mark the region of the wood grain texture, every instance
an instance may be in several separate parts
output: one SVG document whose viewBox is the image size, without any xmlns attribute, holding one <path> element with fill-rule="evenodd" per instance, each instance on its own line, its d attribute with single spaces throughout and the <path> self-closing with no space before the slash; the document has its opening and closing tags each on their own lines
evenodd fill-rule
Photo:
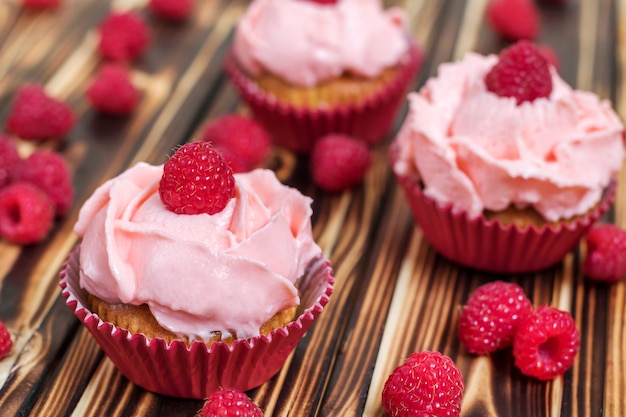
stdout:
<svg viewBox="0 0 626 417">
<path fill-rule="evenodd" d="M 602 285 L 586 281 L 580 268 L 586 249 L 583 243 L 555 267 L 534 273 L 510 275 L 491 274 L 460 267 L 436 254 L 424 239 L 389 168 L 387 149 L 391 136 L 373 149 L 374 162 L 363 184 L 341 194 L 327 194 L 314 187 L 308 173 L 308 159 L 275 147 L 267 164 L 282 180 L 314 198 L 314 236 L 334 266 L 337 283 L 330 303 L 275 377 L 247 394 L 270 416 L 384 416 L 379 397 L 388 374 L 414 350 L 437 350 L 452 357 L 463 373 L 466 386 L 461 416 L 626 416 L 626 284 Z M 179 25 L 153 19 L 145 9 L 146 1 L 67 0 L 55 11 L 26 12 L 16 0 L 0 0 L 0 125 L 4 126 L 16 89 L 24 83 L 41 83 L 50 93 L 68 102 L 77 113 L 78 123 L 63 143 L 21 144 L 20 150 L 25 156 L 37 147 L 53 148 L 65 155 L 74 176 L 77 199 L 66 217 L 57 221 L 48 239 L 37 245 L 21 247 L 0 240 L 0 316 L 14 337 L 13 353 L 0 361 L 0 416 L 192 416 L 202 407 L 202 401 L 174 399 L 147 392 L 124 379 L 67 307 L 58 288 L 58 271 L 77 239 L 72 230 L 80 206 L 96 187 L 138 161 L 162 163 L 176 146 L 198 136 L 204 122 L 231 111 L 247 112 L 224 74 L 223 61 L 232 41 L 233 28 L 250 2 L 242 0 L 197 1 L 192 19 Z M 571 312 L 581 333 L 581 348 L 572 369 L 548 384 L 525 377 L 515 369 L 510 350 L 481 358 L 468 354 L 457 340 L 456 331 L 457 310 L 474 288 L 496 278 L 520 284 L 536 305 L 549 304 Z M 539 3 L 543 26 L 538 42 L 550 44 L 560 57 L 562 77 L 570 84 L 612 100 L 619 115 L 626 118 L 626 0 L 569 0 L 563 7 Z M 485 23 L 484 10 L 489 0 L 385 0 L 385 5 L 406 9 L 410 34 L 424 47 L 426 62 L 411 88 L 416 89 L 435 74 L 440 63 L 461 58 L 468 51 L 493 54 L 506 45 Z M 142 91 L 141 103 L 132 117 L 118 118 L 97 115 L 83 97 L 101 62 L 96 50 L 98 22 L 111 10 L 136 10 L 145 17 L 153 33 L 147 54 L 132 65 L 133 79 Z M 626 227 L 626 171 L 621 173 L 615 204 L 604 220 Z"/>
</svg>

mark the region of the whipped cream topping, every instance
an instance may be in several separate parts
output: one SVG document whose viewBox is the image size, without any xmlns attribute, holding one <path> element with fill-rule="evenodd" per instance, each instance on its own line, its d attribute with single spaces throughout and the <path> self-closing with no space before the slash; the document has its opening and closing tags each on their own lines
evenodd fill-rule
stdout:
<svg viewBox="0 0 626 417">
<path fill-rule="evenodd" d="M 307 263 L 322 252 L 313 241 L 311 227 L 311 200 L 295 189 L 282 185 L 272 171 L 262 169 L 236 175 L 236 195 L 222 212 L 213 215 L 205 214 L 187 215 L 174 213 L 166 209 L 158 196 L 158 185 L 164 167 L 140 163 L 100 186 L 81 208 L 74 231 L 82 238 L 80 257 L 80 283 L 82 288 L 109 303 L 147 304 L 157 321 L 165 328 L 181 336 L 208 340 L 212 331 L 221 331 L 225 338 L 235 331 L 238 338 L 247 338 L 259 335 L 260 326 L 278 312 L 300 303 L 295 281 L 303 274 Z"/>
<path fill-rule="evenodd" d="M 431 78 L 420 91 L 409 95 L 409 113 L 396 139 L 399 156 L 392 169 L 399 175 L 420 178 L 424 184 L 424 193 L 439 202 L 452 204 L 456 210 L 467 212 L 470 217 L 477 217 L 485 210 L 501 211 L 511 205 L 521 208 L 532 206 L 549 222 L 584 214 L 601 199 L 604 190 L 621 169 L 624 156 L 623 125 L 609 103 L 591 93 L 572 90 L 552 68 L 553 91 L 549 97 L 517 105 L 514 98 L 500 97 L 486 90 L 484 78 L 499 57 L 468 53 L 462 61 L 440 65 L 436 78 Z"/>
<path fill-rule="evenodd" d="M 337 4 L 329 5 L 300 0 L 254 0 L 237 26 L 233 47 L 233 52 L 238 62 L 249 74 L 254 75 L 267 71 L 295 85 L 302 86 L 311 86 L 340 75 L 345 72 L 368 77 L 376 77 L 386 68 L 398 64 L 407 53 L 409 47 L 405 27 L 405 13 L 399 8 L 382 9 L 381 0 L 338 0 Z"/>
</svg>

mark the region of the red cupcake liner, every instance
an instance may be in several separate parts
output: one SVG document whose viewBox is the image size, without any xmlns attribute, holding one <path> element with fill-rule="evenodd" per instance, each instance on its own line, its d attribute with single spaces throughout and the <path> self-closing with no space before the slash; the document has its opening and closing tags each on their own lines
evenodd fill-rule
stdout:
<svg viewBox="0 0 626 417">
<path fill-rule="evenodd" d="M 60 285 L 67 304 L 77 317 L 90 332 L 106 354 L 122 374 L 129 380 L 147 390 L 169 396 L 183 398 L 204 399 L 219 388 L 233 388 L 246 391 L 261 385 L 277 373 L 298 343 L 328 302 L 333 290 L 334 278 L 330 262 L 321 257 L 311 262 L 298 284 L 301 296 L 298 318 L 281 329 L 276 329 L 267 336 L 260 336 L 244 340 L 236 340 L 230 346 L 223 342 L 216 342 L 207 347 L 205 343 L 195 342 L 189 345 L 182 341 L 175 341 L 169 344 L 164 339 L 156 338 L 148 339 L 144 334 L 134 334 L 109 322 L 105 322 L 87 308 L 86 293 L 79 285 L 79 245 L 72 252 L 61 270 Z"/>
<path fill-rule="evenodd" d="M 260 89 L 239 67 L 232 53 L 227 54 L 225 63 L 227 72 L 240 96 L 246 103 L 254 116 L 270 133 L 275 144 L 298 153 L 309 153 L 317 139 L 329 133 L 342 133 L 354 136 L 372 144 L 380 142 L 390 130 L 400 107 L 404 101 L 409 84 L 422 65 L 424 52 L 412 41 L 407 60 L 395 77 L 380 92 L 358 104 L 337 106 L 330 108 L 298 108 L 288 104 L 278 102 L 274 96 Z"/>
<path fill-rule="evenodd" d="M 574 249 L 592 225 L 608 211 L 615 197 L 616 183 L 612 182 L 606 190 L 602 199 L 596 207 L 585 215 L 574 220 L 553 225 L 545 225 L 539 228 L 532 226 L 522 228 L 514 224 L 504 225 L 497 219 L 488 220 L 482 215 L 476 218 L 469 218 L 466 212 L 455 210 L 451 204 L 442 204 L 423 194 L 421 182 L 402 176 L 396 175 L 406 197 L 415 220 L 422 230 L 424 237 L 436 251 L 445 257 L 460 264 L 473 268 L 491 272 L 506 273 L 527 273 L 547 268 L 561 261 L 567 253 Z"/>
</svg>

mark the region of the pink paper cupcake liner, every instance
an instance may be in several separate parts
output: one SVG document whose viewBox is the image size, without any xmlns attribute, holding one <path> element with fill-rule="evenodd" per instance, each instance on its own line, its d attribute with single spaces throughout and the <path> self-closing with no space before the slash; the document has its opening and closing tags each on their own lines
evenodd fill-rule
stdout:
<svg viewBox="0 0 626 417">
<path fill-rule="evenodd" d="M 371 144 L 381 141 L 390 130 L 397 112 L 404 101 L 408 86 L 423 62 L 423 51 L 412 41 L 409 58 L 395 78 L 377 94 L 358 104 L 325 108 L 299 108 L 277 101 L 274 96 L 263 91 L 240 69 L 232 53 L 229 53 L 226 59 L 226 71 L 240 96 L 246 103 L 254 116 L 270 133 L 275 144 L 298 153 L 309 153 L 317 139 L 329 133 L 343 133 L 360 138 Z"/>
<path fill-rule="evenodd" d="M 149 339 L 143 334 L 133 334 L 108 322 L 103 321 L 87 308 L 86 293 L 79 285 L 79 256 L 80 246 L 76 246 L 61 270 L 60 285 L 67 304 L 82 323 L 90 332 L 113 363 L 127 379 L 147 390 L 172 397 L 204 399 L 219 388 L 231 387 L 246 391 L 263 384 L 278 372 L 299 341 L 325 307 L 333 291 L 334 277 L 329 261 L 320 257 L 311 263 L 298 284 L 301 296 L 298 318 L 283 328 L 272 331 L 269 335 L 234 341 L 230 346 L 223 342 L 216 342 L 207 347 L 204 343 L 196 342 L 189 345 L 182 341 L 174 341 L 168 345 L 164 339 L 156 338 Z"/>
<path fill-rule="evenodd" d="M 612 182 L 598 205 L 584 216 L 568 222 L 562 222 L 555 226 L 547 225 L 540 228 L 533 226 L 522 228 L 514 224 L 504 225 L 498 220 L 487 220 L 483 215 L 473 219 L 468 218 L 467 213 L 454 210 L 452 205 L 439 203 L 423 194 L 421 182 L 401 176 L 396 176 L 406 196 L 415 221 L 421 227 L 424 237 L 436 251 L 445 257 L 462 265 L 486 271 L 502 273 L 523 273 L 537 271 L 553 265 L 562 260 L 569 251 L 573 250 L 592 225 L 608 211 L 614 199 L 616 184 Z"/>
</svg>

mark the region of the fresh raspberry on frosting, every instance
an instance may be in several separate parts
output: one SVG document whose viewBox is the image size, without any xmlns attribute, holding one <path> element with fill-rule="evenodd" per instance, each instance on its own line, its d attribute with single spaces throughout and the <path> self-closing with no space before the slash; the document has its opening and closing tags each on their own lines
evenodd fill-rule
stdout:
<svg viewBox="0 0 626 417">
<path fill-rule="evenodd" d="M 587 247 L 587 253 L 583 267 L 585 275 L 592 280 L 607 282 L 616 282 L 626 278 L 626 231 L 612 224 L 603 224 L 591 228 L 586 237 Z"/>
<path fill-rule="evenodd" d="M 130 71 L 125 66 L 111 63 L 103 66 L 96 78 L 89 87 L 87 91 L 87 98 L 95 109 L 103 113 L 114 115 L 126 115 L 132 113 L 136 106 L 139 99 L 139 92 L 132 83 Z"/>
<path fill-rule="evenodd" d="M 537 7 L 532 0 L 493 0 L 486 6 L 486 13 L 487 21 L 496 32 L 506 39 L 513 40 L 527 39 L 531 40 L 536 38 L 540 30 L 540 19 Z"/>
<path fill-rule="evenodd" d="M 235 182 L 232 170 L 228 164 L 217 150 L 209 142 L 192 142 L 184 145 L 164 164 L 163 173 L 159 186 L 159 192 L 161 200 L 169 210 L 179 214 L 196 214 L 203 213 L 214 214 L 223 210 L 235 193 Z"/>
<path fill-rule="evenodd" d="M 36 186 L 47 194 L 54 203 L 55 212 L 57 216 L 64 216 L 73 204 L 74 190 L 71 173 L 67 164 L 63 157 L 59 154 L 53 151 L 41 150 L 37 150 L 24 160 L 19 163 L 14 169 L 13 178 L 14 182 L 27 182 Z"/>
<path fill-rule="evenodd" d="M 8 138 L 0 134 L 0 188 L 8 185 L 11 180 L 11 174 L 13 169 L 21 160 L 15 144 Z"/>
<path fill-rule="evenodd" d="M 36 186 L 26 183 L 14 183 L 0 190 L 0 237 L 17 244 L 30 244 L 39 242 L 46 237 L 53 224 L 54 212 L 54 205 L 48 196 Z"/>
<path fill-rule="evenodd" d="M 246 172 L 260 166 L 268 157 L 271 147 L 271 140 L 268 132 L 257 122 L 251 118 L 240 115 L 226 115 L 209 122 L 204 128 L 202 134 L 202 140 L 210 143 L 218 149 L 230 164 L 234 172 Z"/>
<path fill-rule="evenodd" d="M 179 21 L 186 19 L 190 14 L 193 7 L 193 3 L 192 0 L 149 0 L 148 7 L 154 15 L 166 20 Z"/>
<path fill-rule="evenodd" d="M 520 324 L 514 338 L 513 347 L 513 354 L 515 358 L 515 364 L 523 374 L 543 380 L 550 380 L 566 372 L 573 363 L 579 347 L 579 334 L 574 320 L 569 313 L 550 306 L 542 306 L 537 308 L 524 320 Z"/>
<path fill-rule="evenodd" d="M 12 342 L 11 336 L 8 330 L 2 320 L 0 320 L 0 359 L 1 359 L 9 354 L 12 348 L 13 343 Z"/>
<path fill-rule="evenodd" d="M 523 289 L 518 284 L 495 281 L 481 286 L 472 293 L 467 302 L 461 309 L 458 325 L 458 332 L 459 338 L 469 352 L 476 354 L 487 354 L 511 345 L 518 325 L 532 312 L 532 305 L 524 293 Z"/>
<path fill-rule="evenodd" d="M 36 10 L 43 9 L 51 8 L 55 8 L 59 6 L 62 2 L 62 0 L 22 0 L 21 3 L 24 8 Z"/>
<path fill-rule="evenodd" d="M 21 86 L 17 93 L 7 120 L 7 130 L 26 140 L 34 140 L 59 139 L 63 137 L 73 128 L 75 121 L 75 116 L 71 108 L 63 102 L 47 95 L 42 86 L 31 84 Z"/>
<path fill-rule="evenodd" d="M 116 61 L 130 61 L 136 59 L 145 51 L 148 46 L 150 36 L 148 27 L 144 21 L 137 13 L 131 12 L 112 12 L 102 21 L 99 28 L 100 38 L 98 48 L 99 51 L 105 59 Z"/>
<path fill-rule="evenodd" d="M 549 97 L 552 91 L 552 79 L 548 62 L 539 50 L 530 41 L 520 41 L 515 44 L 503 50 L 500 55 L 498 61 L 486 75 L 485 82 L 488 90 L 502 97 L 514 97 L 518 104 L 544 97 Z"/>
<path fill-rule="evenodd" d="M 362 181 L 371 163 L 371 156 L 368 147 L 364 142 L 352 137 L 341 134 L 330 134 L 318 140 L 315 144 L 310 157 L 310 164 L 313 180 L 318 186 L 327 191 L 336 192 L 350 188 Z"/>
<path fill-rule="evenodd" d="M 431 416 L 431 417 L 458 416 L 460 412 L 464 385 L 461 373 L 454 363 L 451 358 L 438 352 L 423 351 L 412 353 L 403 365 L 396 368 L 386 380 L 382 393 L 382 404 L 387 416 L 394 417 Z"/>
<path fill-rule="evenodd" d="M 206 401 L 200 413 L 199 417 L 263 417 L 263 413 L 250 399 L 245 393 L 233 388 L 219 390 L 210 395 Z"/>
</svg>

